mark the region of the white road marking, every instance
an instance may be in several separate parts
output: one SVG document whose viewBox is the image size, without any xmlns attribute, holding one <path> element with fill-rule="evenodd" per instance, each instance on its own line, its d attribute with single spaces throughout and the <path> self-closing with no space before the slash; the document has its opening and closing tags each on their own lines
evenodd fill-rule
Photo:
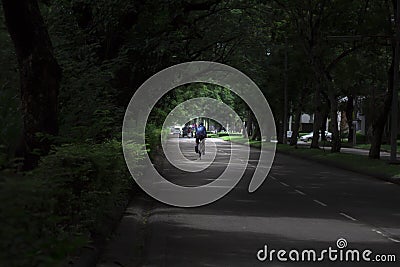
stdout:
<svg viewBox="0 0 400 267">
<path fill-rule="evenodd" d="M 296 189 L 295 190 L 296 192 L 302 195 L 307 195 L 305 193 Z"/>
<path fill-rule="evenodd" d="M 390 237 L 384 233 L 380 231 L 375 229 L 371 229 L 372 231 L 386 238 L 391 241 L 396 243 L 400 243 L 400 241 L 396 239 Z"/>
<path fill-rule="evenodd" d="M 321 205 L 322 206 L 326 207 L 328 205 L 320 201 L 314 199 L 313 201 Z"/>
<path fill-rule="evenodd" d="M 283 186 L 287 187 L 291 187 L 289 185 L 283 182 L 280 182 Z"/>
<path fill-rule="evenodd" d="M 341 215 L 353 221 L 357 221 L 358 220 L 344 213 L 338 213 Z"/>
</svg>

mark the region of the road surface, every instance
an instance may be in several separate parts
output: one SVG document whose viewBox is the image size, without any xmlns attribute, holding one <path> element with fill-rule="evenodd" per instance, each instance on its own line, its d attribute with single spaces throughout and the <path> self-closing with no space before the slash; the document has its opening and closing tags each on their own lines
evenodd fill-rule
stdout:
<svg viewBox="0 0 400 267">
<path fill-rule="evenodd" d="M 255 192 L 250 194 L 247 190 L 260 151 L 252 148 L 249 164 L 242 180 L 230 193 L 220 200 L 211 204 L 196 208 L 178 208 L 155 202 L 148 214 L 144 238 L 143 259 L 139 266 L 379 266 L 399 266 L 400 256 L 400 186 L 366 176 L 305 160 L 277 153 L 270 175 L 262 186 Z M 218 153 L 213 165 L 204 173 L 188 175 L 174 168 L 166 162 L 159 163 L 160 171 L 174 183 L 187 186 L 194 186 L 208 183 L 222 172 L 226 166 L 231 144 L 215 138 Z M 350 249 L 358 249 L 360 254 L 367 249 L 373 252 L 367 257 L 373 261 L 377 255 L 381 258 L 391 258 L 392 253 L 397 258 L 397 263 L 359 262 L 331 261 L 325 253 L 324 262 L 312 263 L 305 261 L 296 262 L 296 253 L 292 252 L 294 262 L 287 258 L 291 250 L 297 250 L 300 254 L 305 250 L 316 250 L 317 256 L 329 248 L 345 252 Z M 125 232 L 120 231 L 111 242 L 99 266 L 135 266 L 128 254 L 135 248 L 116 246 Z M 193 151 L 194 140 L 185 138 L 172 140 L 180 143 L 181 151 L 196 164 L 197 157 Z M 272 250 L 286 250 L 286 262 L 278 260 L 276 253 L 262 262 L 265 246 L 268 253 Z M 346 239 L 347 247 L 338 250 L 337 239 Z M 242 149 L 241 145 L 232 144 L 232 149 Z"/>
</svg>

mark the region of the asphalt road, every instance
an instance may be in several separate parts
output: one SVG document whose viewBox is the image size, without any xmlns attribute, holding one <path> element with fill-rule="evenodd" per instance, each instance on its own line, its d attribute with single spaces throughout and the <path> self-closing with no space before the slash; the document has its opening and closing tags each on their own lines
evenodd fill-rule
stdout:
<svg viewBox="0 0 400 267">
<path fill-rule="evenodd" d="M 237 186 L 225 197 L 211 204 L 196 208 L 177 208 L 156 202 L 149 211 L 145 230 L 142 266 L 332 266 L 399 266 L 400 252 L 400 186 L 366 176 L 293 157 L 280 154 L 276 155 L 272 170 L 263 185 L 256 192 L 249 194 L 247 189 L 260 152 L 256 149 L 252 149 L 248 166 L 244 176 Z M 159 171 L 173 183 L 188 186 L 195 186 L 209 183 L 221 173 L 228 163 L 230 143 L 215 140 L 218 152 L 213 164 L 203 173 L 188 175 L 165 162 L 158 162 Z M 376 255 L 396 255 L 397 263 L 367 262 L 330 261 L 326 253 L 323 262 L 290 261 L 288 253 L 292 250 L 299 250 L 300 258 L 303 250 L 315 250 L 318 258 L 323 250 L 330 248 L 346 253 L 348 249 L 359 249 L 360 254 L 367 249 L 371 250 L 370 260 L 374 260 Z M 115 245 L 124 235 L 123 229 L 110 244 L 100 266 L 135 266 L 125 258 L 130 248 Z M 275 252 L 272 259 L 261 261 L 257 259 L 257 253 L 267 245 L 267 251 L 286 249 L 286 262 L 279 261 Z M 185 156 L 196 164 L 197 157 L 193 150 L 194 139 L 179 139 L 181 150 Z M 341 237 L 347 241 L 347 247 L 339 250 L 336 243 Z M 233 145 L 232 149 L 241 149 L 241 145 Z M 292 259 L 297 253 L 292 252 Z M 260 252 L 260 258 L 265 254 Z"/>
</svg>

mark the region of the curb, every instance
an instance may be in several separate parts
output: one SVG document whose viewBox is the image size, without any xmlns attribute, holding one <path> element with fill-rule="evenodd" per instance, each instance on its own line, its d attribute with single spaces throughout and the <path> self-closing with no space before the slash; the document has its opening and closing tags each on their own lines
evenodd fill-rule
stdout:
<svg viewBox="0 0 400 267">
<path fill-rule="evenodd" d="M 154 201 L 147 196 L 142 190 L 129 204 L 113 233 L 111 238 L 109 239 L 98 258 L 96 267 L 125 266 L 142 266 L 145 253 L 145 241 L 147 233 L 147 222 L 150 215 L 150 210 L 154 205 Z"/>
</svg>

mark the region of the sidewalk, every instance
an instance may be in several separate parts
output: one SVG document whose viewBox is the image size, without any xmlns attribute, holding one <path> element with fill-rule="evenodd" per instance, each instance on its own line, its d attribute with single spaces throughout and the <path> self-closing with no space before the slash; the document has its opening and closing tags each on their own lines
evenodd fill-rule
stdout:
<svg viewBox="0 0 400 267">
<path fill-rule="evenodd" d="M 368 156 L 369 154 L 369 150 L 365 149 L 356 148 L 352 148 L 342 147 L 341 150 L 342 153 L 347 153 L 351 154 Z M 381 151 L 380 154 L 380 158 L 382 159 L 389 160 L 390 158 L 390 153 L 385 151 Z M 400 158 L 400 153 L 397 153 L 397 157 Z M 324 149 L 330 149 L 330 147 L 324 147 Z"/>
<path fill-rule="evenodd" d="M 342 147 L 341 149 L 341 153 L 345 153 L 350 154 L 368 156 L 369 154 L 369 150 L 365 149 L 358 148 Z M 389 160 L 390 158 L 390 152 L 384 151 L 381 150 L 380 154 L 380 158 L 385 160 Z M 299 147 L 309 147 L 310 145 L 310 143 L 299 141 L 298 144 Z M 331 148 L 328 146 L 321 146 L 321 149 L 325 150 L 330 151 Z M 400 153 L 397 153 L 397 157 L 399 158 L 400 161 Z"/>
</svg>

